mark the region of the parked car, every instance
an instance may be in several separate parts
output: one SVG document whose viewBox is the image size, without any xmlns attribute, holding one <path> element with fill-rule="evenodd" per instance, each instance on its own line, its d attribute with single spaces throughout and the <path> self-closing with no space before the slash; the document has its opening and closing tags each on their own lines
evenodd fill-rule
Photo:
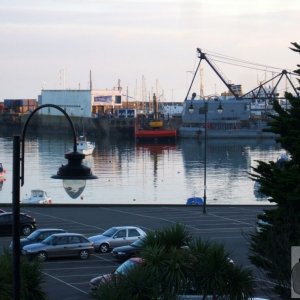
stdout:
<svg viewBox="0 0 300 300">
<path fill-rule="evenodd" d="M 144 261 L 142 258 L 138 257 L 134 257 L 127 260 L 118 267 L 114 272 L 98 276 L 90 280 L 89 284 L 91 289 L 93 291 L 97 289 L 101 284 L 105 284 L 107 282 L 111 281 L 113 277 L 118 275 L 119 274 L 125 275 L 129 272 L 128 271 L 137 266 L 142 264 Z"/>
<path fill-rule="evenodd" d="M 20 213 L 20 234 L 26 236 L 27 236 L 36 229 L 36 219 L 29 215 L 24 213 Z M 3 235 L 12 235 L 13 220 L 13 216 L 12 212 L 5 212 L 0 214 L 0 234 Z"/>
<path fill-rule="evenodd" d="M 38 243 L 42 241 L 49 236 L 55 233 L 62 233 L 66 232 L 65 230 L 61 229 L 48 228 L 44 228 L 42 229 L 38 229 L 34 231 L 28 236 L 26 238 L 22 238 L 20 241 L 20 248 L 22 249 L 24 246 L 35 243 Z M 9 248 L 11 251 L 13 247 L 13 243 L 11 241 Z"/>
<path fill-rule="evenodd" d="M 107 230 L 103 233 L 99 235 L 92 236 L 87 239 L 94 243 L 95 251 L 99 251 L 105 253 L 114 248 L 120 246 L 128 245 L 140 238 L 141 238 L 147 235 L 143 230 L 138 227 L 130 226 L 121 226 L 117 227 L 112 227 Z"/>
<path fill-rule="evenodd" d="M 53 234 L 41 242 L 28 245 L 24 246 L 22 250 L 22 254 L 27 256 L 30 258 L 36 258 L 41 261 L 44 261 L 49 258 L 60 257 L 65 257 L 78 256 L 79 258 L 84 260 L 89 258 L 90 254 L 94 251 L 93 243 L 88 240 L 87 238 L 80 234 L 72 233 L 57 233 Z"/>
<path fill-rule="evenodd" d="M 129 245 L 117 247 L 113 249 L 111 253 L 113 257 L 117 259 L 117 260 L 124 261 L 130 258 L 131 257 L 138 256 L 140 251 L 144 248 L 144 243 L 145 243 L 143 239 L 139 239 Z"/>
</svg>

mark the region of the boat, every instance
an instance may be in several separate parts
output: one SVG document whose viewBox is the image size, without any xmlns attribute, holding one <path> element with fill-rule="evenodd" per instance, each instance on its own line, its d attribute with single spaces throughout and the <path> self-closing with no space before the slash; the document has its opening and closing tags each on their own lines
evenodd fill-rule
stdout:
<svg viewBox="0 0 300 300">
<path fill-rule="evenodd" d="M 276 133 L 263 131 L 268 127 L 267 120 L 258 117 L 251 112 L 250 102 L 247 100 L 237 100 L 220 96 L 207 99 L 197 99 L 194 98 L 185 100 L 182 117 L 182 124 L 178 130 L 180 138 L 192 138 L 203 139 L 206 133 L 207 138 L 211 139 L 230 138 L 244 139 L 259 138 L 272 139 L 276 138 Z M 218 109 L 221 105 L 222 110 Z"/>
<path fill-rule="evenodd" d="M 4 168 L 2 163 L 0 163 L 0 178 L 3 178 L 6 172 L 6 170 Z"/>
<path fill-rule="evenodd" d="M 77 151 L 85 155 L 92 155 L 95 148 L 95 143 L 86 140 L 85 136 L 80 136 L 77 141 Z"/>
<path fill-rule="evenodd" d="M 187 199 L 186 204 L 187 205 L 203 205 L 204 202 L 202 198 L 200 197 L 191 197 Z"/>
<path fill-rule="evenodd" d="M 51 196 L 50 198 L 45 191 L 37 189 L 34 190 L 31 190 L 31 193 L 29 197 L 26 193 L 26 195 L 21 202 L 25 204 L 51 204 L 52 202 Z"/>
<path fill-rule="evenodd" d="M 175 142 L 177 135 L 177 130 L 169 127 L 163 115 L 159 112 L 158 107 L 158 103 L 155 94 L 153 96 L 153 114 L 141 115 L 137 118 L 135 129 L 135 137 L 137 142 L 148 141 L 146 142 L 152 141 L 156 143 L 169 141 L 170 142 Z"/>
</svg>

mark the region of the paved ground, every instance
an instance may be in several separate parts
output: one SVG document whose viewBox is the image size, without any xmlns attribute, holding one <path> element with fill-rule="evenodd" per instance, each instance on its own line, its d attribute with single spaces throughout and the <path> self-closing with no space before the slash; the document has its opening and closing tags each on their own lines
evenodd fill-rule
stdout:
<svg viewBox="0 0 300 300">
<path fill-rule="evenodd" d="M 209 239 L 223 243 L 234 261 L 246 267 L 253 268 L 248 259 L 248 248 L 249 234 L 255 230 L 256 216 L 264 210 L 265 206 L 208 206 L 206 216 L 202 212 L 202 208 L 194 206 L 77 206 L 56 206 L 25 207 L 21 209 L 35 217 L 39 228 L 53 227 L 62 228 L 70 232 L 75 232 L 83 234 L 88 237 L 102 232 L 109 227 L 119 225 L 136 225 L 147 231 L 164 227 L 179 222 L 185 224 L 194 236 Z M 76 300 L 93 299 L 89 294 L 88 281 L 97 275 L 112 272 L 119 264 L 111 258 L 110 254 L 104 254 L 94 253 L 88 261 L 82 261 L 78 259 L 55 259 L 43 263 L 43 272 L 45 276 L 45 289 L 49 300 L 65 300 L 69 299 Z M 270 284 L 254 269 L 257 283 L 256 296 L 263 296 L 269 299 L 275 299 L 270 292 Z M 7 246 L 11 242 L 11 237 L 0 237 L 1 246 Z"/>
</svg>

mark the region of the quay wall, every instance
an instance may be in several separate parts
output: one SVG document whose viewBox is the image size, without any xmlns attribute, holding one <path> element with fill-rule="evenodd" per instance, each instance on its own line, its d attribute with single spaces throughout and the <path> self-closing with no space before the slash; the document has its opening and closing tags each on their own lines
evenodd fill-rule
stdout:
<svg viewBox="0 0 300 300">
<path fill-rule="evenodd" d="M 78 117 L 71 116 L 71 119 L 74 125 L 77 135 L 82 135 L 83 133 L 88 136 L 94 137 L 115 136 L 121 135 L 122 136 L 132 136 L 133 138 L 134 133 L 135 119 L 129 119 L 107 118 L 100 118 Z M 27 130 L 29 132 L 35 132 L 56 133 L 63 134 L 64 132 L 69 133 L 70 129 L 69 123 L 65 116 L 34 115 L 30 121 Z M 0 114 L 0 133 L 4 135 L 8 131 L 16 134 L 20 134 L 23 126 L 28 118 L 29 114 L 18 115 L 20 114 Z"/>
<path fill-rule="evenodd" d="M 83 133 L 87 136 L 92 137 L 117 137 L 134 138 L 134 132 L 136 120 L 135 118 L 121 118 L 109 116 L 105 117 L 80 117 L 70 116 L 75 128 L 77 135 L 82 135 Z M 34 132 L 57 133 L 61 134 L 65 133 L 68 134 L 70 129 L 69 123 L 65 116 L 41 115 L 36 114 L 31 119 L 27 128 L 28 132 Z M 0 134 L 13 131 L 19 134 L 29 115 L 30 114 L 0 114 Z M 169 123 L 172 128 L 178 129 L 181 124 L 181 119 L 170 119 Z"/>
</svg>

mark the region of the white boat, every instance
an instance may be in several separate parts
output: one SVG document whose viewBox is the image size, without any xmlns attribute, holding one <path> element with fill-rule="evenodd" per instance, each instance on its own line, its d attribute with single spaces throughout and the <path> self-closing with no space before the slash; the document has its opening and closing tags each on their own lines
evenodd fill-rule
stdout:
<svg viewBox="0 0 300 300">
<path fill-rule="evenodd" d="M 38 190 L 39 189 L 35 190 L 31 190 L 31 194 L 29 197 L 27 194 L 21 202 L 23 203 L 30 204 L 50 204 L 52 203 L 52 199 L 48 196 L 46 192 L 42 190 Z"/>
<path fill-rule="evenodd" d="M 95 148 L 95 143 L 93 142 L 87 141 L 85 137 L 81 135 L 77 141 L 77 151 L 86 155 L 92 155 L 93 152 Z"/>
</svg>

